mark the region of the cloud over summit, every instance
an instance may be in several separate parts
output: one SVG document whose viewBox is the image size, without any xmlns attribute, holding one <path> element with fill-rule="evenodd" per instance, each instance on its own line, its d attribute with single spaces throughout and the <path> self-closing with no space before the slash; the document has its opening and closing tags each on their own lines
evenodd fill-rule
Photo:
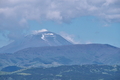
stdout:
<svg viewBox="0 0 120 80">
<path fill-rule="evenodd" d="M 8 30 L 21 28 L 20 29 L 26 28 L 29 19 L 30 20 L 35 20 L 39 21 L 44 20 L 51 20 L 59 22 L 62 22 L 71 20 L 73 18 L 84 16 L 88 16 L 88 15 L 92 16 L 96 16 L 101 18 L 107 21 L 112 22 L 120 22 L 120 1 L 118 0 L 9 0 L 3 1 L 5 0 L 0 0 L 0 30 Z"/>
</svg>

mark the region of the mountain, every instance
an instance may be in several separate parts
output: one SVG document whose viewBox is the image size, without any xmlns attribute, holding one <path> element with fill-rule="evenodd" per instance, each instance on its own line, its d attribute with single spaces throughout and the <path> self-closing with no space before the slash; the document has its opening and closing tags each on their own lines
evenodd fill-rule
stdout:
<svg viewBox="0 0 120 80">
<path fill-rule="evenodd" d="M 0 80 L 120 80 L 120 66 L 116 65 L 112 66 L 106 65 L 73 65 L 67 66 L 63 65 L 65 66 L 54 67 L 48 68 L 36 68 L 22 69 L 18 71 L 12 72 L 0 72 Z"/>
<path fill-rule="evenodd" d="M 72 65 L 89 64 L 95 64 L 112 65 L 120 65 L 120 48 L 115 47 L 107 44 L 76 44 L 74 45 L 70 45 L 58 46 L 54 46 L 38 47 L 34 47 L 28 48 L 21 50 L 18 51 L 12 54 L 8 53 L 6 53 L 0 54 L 0 67 L 2 68 L 8 66 L 13 66 L 28 67 L 38 67 L 42 66 L 43 67 L 47 67 L 63 65 Z"/>
<path fill-rule="evenodd" d="M 12 53 L 19 50 L 30 47 L 37 47 L 50 46 L 54 46 L 65 45 L 69 45 L 73 44 L 71 43 L 59 35 L 55 33 L 45 30 L 42 30 L 38 32 L 37 33 L 28 35 L 21 39 L 13 41 L 13 42 L 1 48 L 0 49 L 0 53 Z"/>
</svg>

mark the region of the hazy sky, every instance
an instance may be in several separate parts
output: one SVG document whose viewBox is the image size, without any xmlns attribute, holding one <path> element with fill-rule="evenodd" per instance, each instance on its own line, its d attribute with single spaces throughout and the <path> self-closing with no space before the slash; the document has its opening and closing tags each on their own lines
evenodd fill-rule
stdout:
<svg viewBox="0 0 120 80">
<path fill-rule="evenodd" d="M 36 30 L 46 29 L 61 35 L 70 41 L 74 43 L 86 44 L 95 43 L 110 44 L 115 46 L 120 47 L 120 0 L 9 0 L 3 1 L 5 0 L 0 0 L 0 47 L 1 47 L 9 43 L 14 40 L 18 39 L 24 36 L 25 35 L 29 34 Z"/>
</svg>

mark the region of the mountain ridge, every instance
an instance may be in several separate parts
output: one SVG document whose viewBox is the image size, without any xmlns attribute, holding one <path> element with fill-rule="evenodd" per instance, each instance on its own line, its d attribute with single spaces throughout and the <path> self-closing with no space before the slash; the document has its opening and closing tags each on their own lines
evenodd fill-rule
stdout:
<svg viewBox="0 0 120 80">
<path fill-rule="evenodd" d="M 12 54 L 0 54 L 0 66 L 1 68 L 4 67 L 8 66 L 17 65 L 24 67 L 41 67 L 39 66 L 45 67 L 49 66 L 66 65 L 74 65 L 91 64 L 95 64 L 112 65 L 120 65 L 120 48 L 115 47 L 104 44 L 76 44 L 74 45 L 55 46 L 39 47 L 37 47 L 28 48 L 21 50 L 20 50 Z"/>
</svg>

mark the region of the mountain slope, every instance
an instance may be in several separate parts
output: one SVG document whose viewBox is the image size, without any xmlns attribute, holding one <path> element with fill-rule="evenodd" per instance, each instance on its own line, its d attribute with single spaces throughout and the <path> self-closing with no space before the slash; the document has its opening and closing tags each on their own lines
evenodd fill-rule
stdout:
<svg viewBox="0 0 120 80">
<path fill-rule="evenodd" d="M 60 46 L 43 47 L 38 47 L 28 48 L 18 51 L 13 54 L 0 54 L 0 66 L 1 68 L 6 66 L 10 66 L 14 65 L 26 67 L 32 67 L 45 66 L 43 67 L 55 66 L 63 64 L 67 65 L 71 65 L 88 64 L 103 64 L 107 65 L 119 64 L 120 66 L 120 48 L 115 47 L 105 44 L 79 44 L 77 45 Z"/>
<path fill-rule="evenodd" d="M 71 43 L 59 35 L 55 33 L 45 30 L 45 31 L 34 34 L 28 35 L 23 38 L 19 40 L 17 40 L 1 48 L 0 49 L 0 53 L 12 53 L 19 50 L 30 47 L 37 47 L 50 46 L 54 46 L 65 45 L 69 45 L 73 43 Z"/>
</svg>

